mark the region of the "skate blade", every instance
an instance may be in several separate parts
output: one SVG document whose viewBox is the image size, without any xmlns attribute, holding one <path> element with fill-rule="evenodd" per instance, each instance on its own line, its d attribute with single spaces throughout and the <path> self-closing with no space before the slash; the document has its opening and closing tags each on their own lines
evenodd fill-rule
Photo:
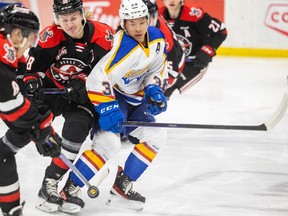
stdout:
<svg viewBox="0 0 288 216">
<path fill-rule="evenodd" d="M 48 213 L 54 213 L 58 211 L 59 205 L 54 203 L 50 203 L 45 200 L 41 198 L 39 198 L 39 202 L 37 203 L 35 207 L 40 210 Z"/>
<path fill-rule="evenodd" d="M 80 212 L 82 208 L 80 208 L 82 207 L 76 204 L 70 203 L 64 201 L 62 205 L 63 206 L 59 206 L 59 211 L 62 212 L 70 214 L 76 214 Z"/>
<path fill-rule="evenodd" d="M 117 209 L 122 209 L 138 211 L 142 211 L 144 207 L 145 203 L 137 201 L 131 200 L 126 199 L 116 195 L 110 195 L 110 197 L 108 201 L 107 200 L 106 205 L 112 208 Z"/>
</svg>

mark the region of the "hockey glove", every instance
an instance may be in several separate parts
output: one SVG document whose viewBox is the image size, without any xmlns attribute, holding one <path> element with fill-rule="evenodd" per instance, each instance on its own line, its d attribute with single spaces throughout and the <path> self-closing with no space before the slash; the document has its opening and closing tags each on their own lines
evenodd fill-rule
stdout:
<svg viewBox="0 0 288 216">
<path fill-rule="evenodd" d="M 48 111 L 45 107 L 40 107 L 39 110 L 39 120 L 37 124 L 32 128 L 31 135 L 31 139 L 35 142 L 36 146 L 37 149 L 40 154 L 44 156 L 57 157 L 60 155 L 61 149 L 61 139 L 58 135 L 53 129 L 51 125 L 53 120 L 53 115 L 49 109 Z"/>
<path fill-rule="evenodd" d="M 60 136 L 55 132 L 52 129 L 52 134 L 48 136 L 46 141 L 43 143 L 36 142 L 36 147 L 39 153 L 44 156 L 49 156 L 53 158 L 59 157 L 61 152 L 61 146 L 62 140 Z"/>
<path fill-rule="evenodd" d="M 197 69 L 201 70 L 206 67 L 207 67 L 210 62 L 211 62 L 213 57 L 216 55 L 215 51 L 212 47 L 208 45 L 203 45 L 200 50 L 196 53 L 195 58 L 193 61 L 193 66 Z"/>
<path fill-rule="evenodd" d="M 83 80 L 79 79 L 73 79 L 68 85 L 67 83 L 66 89 L 67 93 L 65 94 L 63 94 L 64 99 L 71 101 L 73 101 L 79 104 L 83 104 L 89 101 L 89 100 L 86 89 L 85 83 Z"/>
<path fill-rule="evenodd" d="M 41 77 L 37 74 L 39 73 L 26 73 L 23 78 L 24 85 L 25 91 L 26 89 L 26 94 L 29 100 L 35 105 L 41 104 L 43 102 L 44 98 L 44 92 L 39 90 L 41 89 L 43 85 Z"/>
<path fill-rule="evenodd" d="M 149 84 L 145 89 L 144 96 L 144 100 L 145 102 L 148 106 L 148 113 L 152 114 L 153 115 L 157 115 L 161 113 L 162 112 L 166 111 L 167 107 L 167 102 L 166 97 L 165 97 L 163 92 L 160 88 L 160 87 L 154 84 Z"/>
<path fill-rule="evenodd" d="M 119 107 L 118 101 L 117 100 L 113 101 L 104 103 L 100 103 L 99 106 L 95 107 L 95 111 L 99 114 L 99 119 L 98 121 L 100 126 L 102 130 L 108 131 L 112 131 L 114 133 L 119 133 L 122 131 L 123 123 L 123 115 Z"/>
</svg>

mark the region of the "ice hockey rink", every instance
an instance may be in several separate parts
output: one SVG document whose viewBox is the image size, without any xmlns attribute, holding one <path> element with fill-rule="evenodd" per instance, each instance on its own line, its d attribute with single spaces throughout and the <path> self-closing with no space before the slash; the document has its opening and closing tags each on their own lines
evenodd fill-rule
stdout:
<svg viewBox="0 0 288 216">
<path fill-rule="evenodd" d="M 86 205 L 79 215 L 88 216 L 128 216 L 132 215 L 151 216 L 278 216 L 287 216 L 288 212 L 288 111 L 279 122 L 271 131 L 255 131 L 196 129 L 167 129 L 168 135 L 168 141 L 163 147 L 154 162 L 134 185 L 134 189 L 146 197 L 147 201 L 144 210 L 136 213 L 132 211 L 111 209 L 105 205 L 109 195 L 109 191 L 114 181 L 116 169 L 118 164 L 122 165 L 133 146 L 127 143 L 123 143 L 121 151 L 107 165 L 111 172 L 100 186 L 100 196 L 93 200 L 86 195 L 87 187 L 82 188 L 82 194 Z M 173 94 L 169 102 L 167 111 L 156 118 L 159 122 L 197 124 L 249 125 L 257 125 L 265 122 L 275 112 L 281 101 L 283 95 L 288 89 L 287 81 L 288 69 L 288 59 L 219 57 L 214 58 L 207 73 L 202 80 L 182 95 L 177 93 Z M 35 209 L 37 194 L 40 187 L 46 166 L 50 163 L 50 159 L 41 157 L 32 143 L 20 151 L 17 155 L 18 168 L 20 180 L 22 199 L 26 201 L 24 216 L 45 216 L 52 215 Z M 63 120 L 60 116 L 54 121 L 53 125 L 60 134 Z M 5 133 L 6 128 L 1 121 L 0 126 L 1 137 Z M 91 142 L 88 138 L 83 146 L 83 150 L 90 147 Z M 96 177 L 90 181 L 93 186 Z M 65 215 L 63 212 L 53 215 Z M 61 182 L 60 189 L 64 186 Z"/>
</svg>

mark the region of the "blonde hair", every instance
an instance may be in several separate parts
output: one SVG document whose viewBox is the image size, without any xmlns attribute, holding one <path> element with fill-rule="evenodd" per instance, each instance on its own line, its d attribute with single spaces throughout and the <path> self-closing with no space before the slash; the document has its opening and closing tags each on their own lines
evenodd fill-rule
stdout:
<svg viewBox="0 0 288 216">
<path fill-rule="evenodd" d="M 83 7 L 84 16 L 86 20 L 91 18 L 92 16 L 92 12 L 88 11 L 85 11 Z M 58 25 L 54 22 L 56 21 L 54 19 L 51 24 L 54 25 L 52 24 Z"/>
</svg>

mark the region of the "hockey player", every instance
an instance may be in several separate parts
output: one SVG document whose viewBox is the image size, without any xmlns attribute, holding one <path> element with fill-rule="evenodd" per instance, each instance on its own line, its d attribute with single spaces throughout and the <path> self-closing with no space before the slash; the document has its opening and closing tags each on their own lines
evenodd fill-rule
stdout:
<svg viewBox="0 0 288 216">
<path fill-rule="evenodd" d="M 119 132 L 123 132 L 127 134 L 131 142 L 136 144 L 125 162 L 124 168 L 119 166 L 115 181 L 110 191 L 111 196 L 107 203 L 114 207 L 120 207 L 138 210 L 143 209 L 146 198 L 132 189 L 132 183 L 136 181 L 151 164 L 160 150 L 162 145 L 166 142 L 166 130 L 158 128 L 131 127 L 123 128 L 121 123 L 128 120 L 135 121 L 155 122 L 154 115 L 157 115 L 166 110 L 167 106 L 167 102 L 163 92 L 167 83 L 166 52 L 165 39 L 163 33 L 156 27 L 149 26 L 149 15 L 147 6 L 140 0 L 123 0 L 120 7 L 119 13 L 122 30 L 118 31 L 114 37 L 113 49 L 99 61 L 88 77 L 86 84 L 89 96 L 99 117 L 93 128 L 93 149 L 84 151 L 75 165 L 89 181 L 105 164 L 105 163 L 117 153 L 120 148 Z M 72 180 L 82 187 L 84 183 L 72 172 Z"/>
<path fill-rule="evenodd" d="M 10 4 L 16 4 L 20 6 L 21 5 L 23 4 L 21 2 L 23 1 L 19 0 L 1 0 L 0 5 L 0 10 L 3 6 L 4 7 Z"/>
<path fill-rule="evenodd" d="M 151 26 L 155 26 L 161 30 L 165 36 L 166 41 L 167 57 L 167 66 L 169 78 L 168 80 L 170 85 L 172 84 L 179 73 L 181 73 L 184 67 L 185 61 L 185 54 L 174 32 L 163 17 L 158 13 L 158 8 L 157 3 L 153 0 L 143 0 L 143 2 L 147 5 L 149 13 L 150 19 L 150 24 Z"/>
<path fill-rule="evenodd" d="M 159 13 L 164 17 L 177 35 L 178 40 L 181 41 L 185 53 L 186 59 L 185 65 L 182 73 L 178 75 L 177 80 L 165 91 L 165 96 L 169 98 L 173 92 L 177 89 L 182 93 L 201 79 L 206 72 L 208 65 L 216 54 L 216 51 L 221 44 L 226 39 L 227 33 L 225 25 L 219 20 L 211 16 L 201 8 L 184 4 L 184 0 L 163 0 L 165 5 L 159 9 Z"/>
<path fill-rule="evenodd" d="M 30 50 L 28 58 L 27 72 L 24 78 L 24 85 L 26 86 L 27 94 L 31 96 L 31 100 L 36 104 L 44 104 L 50 107 L 55 116 L 63 115 L 64 119 L 64 124 L 62 129 L 63 143 L 63 153 L 72 161 L 74 161 L 93 124 L 95 113 L 94 108 L 87 95 L 85 85 L 86 79 L 92 69 L 96 64 L 111 48 L 112 44 L 113 32 L 112 28 L 104 24 L 85 18 L 82 0 L 54 0 L 53 9 L 54 13 L 55 23 L 43 29 L 40 34 L 38 45 L 36 48 Z M 38 206 L 41 210 L 49 212 L 54 212 L 59 210 L 63 212 L 72 213 L 79 212 L 84 205 L 83 200 L 78 196 L 79 188 L 68 178 L 64 187 L 59 194 L 58 187 L 59 182 L 68 169 L 65 163 L 59 158 L 55 158 L 47 168 L 45 174 L 42 185 L 39 191 L 40 204 Z M 45 94 L 44 99 L 41 91 L 45 88 L 57 88 L 65 90 L 66 94 Z"/>
<path fill-rule="evenodd" d="M 15 154 L 33 139 L 40 154 L 47 156 L 58 157 L 60 153 L 61 138 L 54 132 L 51 126 L 53 115 L 49 110 L 41 109 L 43 112 L 39 113 L 31 104 L 29 100 L 25 98 L 21 92 L 16 77 L 19 68 L 20 62 L 23 64 L 25 59 L 23 55 L 25 50 L 37 44 L 37 40 L 39 28 L 39 22 L 37 16 L 30 10 L 22 6 L 11 4 L 0 9 L 0 83 L 0 116 L 9 128 L 5 135 L 0 140 L 0 207 L 4 216 L 23 216 L 22 212 L 23 204 L 20 204 L 20 192 L 19 181 L 15 158 Z"/>
</svg>

